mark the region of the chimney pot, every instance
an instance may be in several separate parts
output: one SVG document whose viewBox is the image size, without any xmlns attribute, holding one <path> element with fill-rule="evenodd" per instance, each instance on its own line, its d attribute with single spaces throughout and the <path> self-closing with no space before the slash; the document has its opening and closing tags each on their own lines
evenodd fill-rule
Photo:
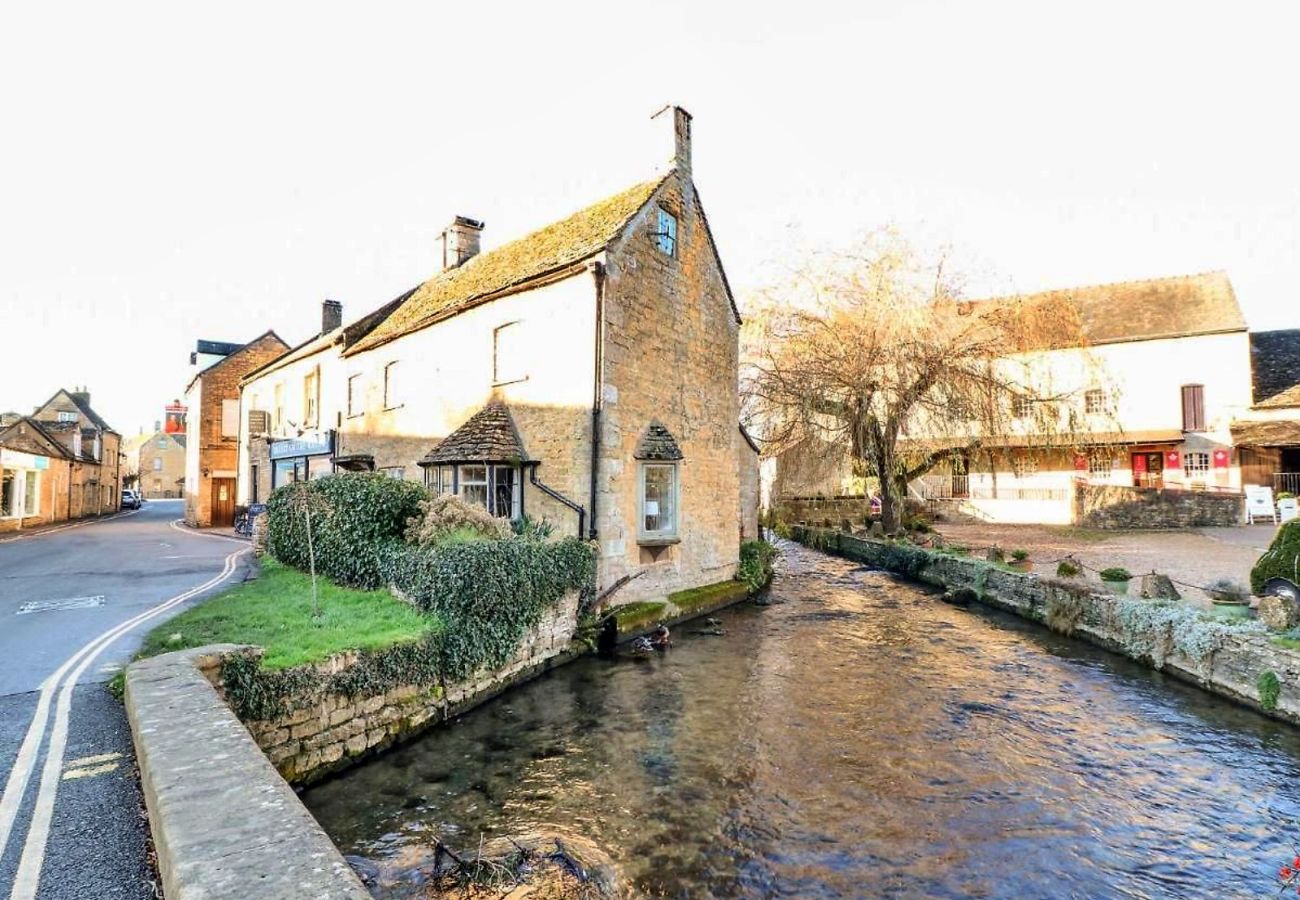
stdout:
<svg viewBox="0 0 1300 900">
<path fill-rule="evenodd" d="M 458 215 L 439 237 L 442 243 L 442 272 L 461 266 L 479 253 L 481 233 L 484 227 L 484 222 Z"/>
<path fill-rule="evenodd" d="M 322 318 L 321 333 L 324 334 L 332 331 L 342 326 L 342 304 L 338 301 L 327 299 L 322 303 Z"/>
</svg>

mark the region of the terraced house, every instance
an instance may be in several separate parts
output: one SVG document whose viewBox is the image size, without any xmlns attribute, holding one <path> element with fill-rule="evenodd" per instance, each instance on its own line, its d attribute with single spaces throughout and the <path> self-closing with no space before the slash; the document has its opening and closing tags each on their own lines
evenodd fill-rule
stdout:
<svg viewBox="0 0 1300 900">
<path fill-rule="evenodd" d="M 441 235 L 442 271 L 348 328 L 334 327 L 244 379 L 239 500 L 251 503 L 279 484 L 331 470 L 377 470 L 482 504 L 498 516 L 537 518 L 599 542 L 601 585 L 622 584 L 617 600 L 643 599 L 730 578 L 737 564 L 739 541 L 757 529 L 756 453 L 738 426 L 738 312 L 692 177 L 690 115 L 672 106 L 660 115 L 672 147 L 668 170 L 526 236 L 480 253 L 483 222 L 459 215 Z"/>
</svg>

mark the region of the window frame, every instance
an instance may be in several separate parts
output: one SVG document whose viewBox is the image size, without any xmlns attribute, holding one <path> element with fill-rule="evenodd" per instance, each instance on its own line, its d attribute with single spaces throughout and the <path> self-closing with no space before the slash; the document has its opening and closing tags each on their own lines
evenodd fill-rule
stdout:
<svg viewBox="0 0 1300 900">
<path fill-rule="evenodd" d="M 1015 479 L 1022 480 L 1035 476 L 1039 473 L 1038 457 L 1032 454 L 1020 454 L 1012 456 L 1012 474 Z"/>
<path fill-rule="evenodd" d="M 397 383 L 397 377 L 400 372 L 400 360 L 392 360 L 384 365 L 383 374 L 383 406 L 386 411 L 399 408 L 403 405 L 398 394 Z"/>
<path fill-rule="evenodd" d="M 676 253 L 679 237 L 679 219 L 674 213 L 659 205 L 657 209 L 656 229 L 654 235 L 656 248 L 667 257 L 678 258 Z"/>
<path fill-rule="evenodd" d="M 21 516 L 31 517 L 40 515 L 40 494 L 41 472 L 35 469 L 23 470 L 24 476 L 24 486 L 23 509 Z"/>
<path fill-rule="evenodd" d="M 363 373 L 355 373 L 347 377 L 346 392 L 346 405 L 348 418 L 353 418 L 362 415 L 363 409 L 358 408 L 358 400 L 363 399 L 360 395 L 364 392 L 356 389 L 362 385 Z"/>
<path fill-rule="evenodd" d="M 320 414 L 320 369 L 317 367 L 310 370 L 304 375 L 303 384 L 303 428 L 315 428 L 319 426 Z"/>
<path fill-rule="evenodd" d="M 1106 399 L 1105 391 L 1100 388 L 1090 388 L 1084 392 L 1084 409 L 1086 414 L 1097 415 L 1104 414 L 1105 411 Z"/>
<path fill-rule="evenodd" d="M 1093 453 L 1088 455 L 1088 468 L 1089 478 L 1110 478 L 1116 467 L 1114 455 L 1109 454 Z"/>
<path fill-rule="evenodd" d="M 671 544 L 680 542 L 681 518 L 681 482 L 679 461 L 645 460 L 638 463 L 637 484 L 637 529 L 638 543 L 642 545 Z M 646 494 L 647 474 L 653 469 L 667 469 L 671 474 L 672 522 L 667 528 L 646 529 Z"/>
<path fill-rule="evenodd" d="M 1211 473 L 1211 454 L 1206 451 L 1185 451 L 1182 455 L 1182 464 L 1185 477 L 1191 480 L 1199 478 L 1208 479 Z M 1196 464 L 1192 465 L 1195 458 Z"/>
<path fill-rule="evenodd" d="M 1205 411 L 1204 384 L 1190 383 L 1180 386 L 1182 418 L 1182 431 L 1196 433 L 1208 431 Z"/>
<path fill-rule="evenodd" d="M 1023 419 L 1030 418 L 1033 413 L 1033 399 L 1027 395 L 1021 394 L 1013 394 L 1011 404 L 1011 413 L 1013 419 Z"/>
<path fill-rule="evenodd" d="M 491 498 L 490 485 L 490 464 L 486 463 L 460 464 L 457 469 L 455 493 L 462 501 L 482 506 L 486 509 L 490 509 L 489 503 Z M 466 487 L 483 488 L 483 501 L 471 500 L 466 497 Z M 482 479 L 467 477 L 466 469 L 483 469 Z"/>
<path fill-rule="evenodd" d="M 514 320 L 501 324 L 493 329 L 492 342 L 492 386 L 500 386 L 527 381 L 529 376 L 524 369 L 524 363 L 518 351 L 522 344 L 519 340 L 522 334 L 521 320 Z M 509 361 L 514 365 L 504 370 L 501 361 L 501 336 L 513 328 L 517 330 L 512 334 L 516 341 L 516 345 Z"/>
</svg>

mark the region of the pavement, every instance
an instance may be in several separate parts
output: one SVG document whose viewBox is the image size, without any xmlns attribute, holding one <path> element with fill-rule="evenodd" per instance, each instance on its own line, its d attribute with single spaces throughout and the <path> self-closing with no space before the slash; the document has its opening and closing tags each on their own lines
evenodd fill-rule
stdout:
<svg viewBox="0 0 1300 900">
<path fill-rule="evenodd" d="M 1113 566 L 1124 567 L 1136 576 L 1155 570 L 1185 584 L 1178 587 L 1185 599 L 1208 605 L 1209 600 L 1204 591 L 1184 585 L 1206 586 L 1223 577 L 1248 588 L 1250 570 L 1260 555 L 1269 547 L 1278 526 L 1270 524 L 1225 528 L 1207 528 L 1176 531 L 1107 531 L 1060 526 L 937 523 L 936 528 L 947 541 L 978 551 L 996 545 L 1008 554 L 1015 549 L 1026 549 L 1034 562 L 1033 571 L 1043 574 L 1055 574 L 1056 560 L 1069 554 L 1095 570 Z M 1100 583 L 1095 572 L 1085 573 L 1088 579 Z"/>
<path fill-rule="evenodd" d="M 139 511 L 68 528 L 6 536 L 0 547 L 0 836 L 0 896 L 16 900 L 108 900 L 157 897 L 148 856 L 148 830 L 124 708 L 103 685 L 130 659 L 148 629 L 244 577 L 247 542 L 176 526 L 182 511 L 181 501 L 150 501 Z"/>
</svg>

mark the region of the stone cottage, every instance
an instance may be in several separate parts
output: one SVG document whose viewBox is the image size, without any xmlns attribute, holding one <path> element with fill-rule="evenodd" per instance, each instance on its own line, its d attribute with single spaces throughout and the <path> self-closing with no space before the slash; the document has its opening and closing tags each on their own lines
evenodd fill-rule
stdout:
<svg viewBox="0 0 1300 900">
<path fill-rule="evenodd" d="M 599 542 L 601 588 L 619 585 L 615 603 L 653 597 L 733 577 L 740 540 L 757 529 L 757 454 L 738 425 L 738 312 L 692 176 L 690 114 L 672 106 L 658 116 L 672 140 L 667 171 L 517 240 L 480 253 L 482 222 L 461 215 L 441 234 L 442 271 L 390 305 L 326 354 L 301 347 L 299 359 L 315 358 L 302 372 L 272 365 L 244 384 L 245 421 L 276 421 L 280 396 L 320 427 L 332 427 L 328 442 L 318 434 L 291 477 L 313 475 L 311 456 L 328 457 L 335 468 L 380 470 L 483 505 L 499 516 L 548 519 L 558 530 Z M 241 442 L 240 498 L 251 500 L 265 491 L 264 462 L 254 462 L 259 436 Z M 752 473 L 753 500 L 742 497 L 741 470 Z"/>
</svg>

